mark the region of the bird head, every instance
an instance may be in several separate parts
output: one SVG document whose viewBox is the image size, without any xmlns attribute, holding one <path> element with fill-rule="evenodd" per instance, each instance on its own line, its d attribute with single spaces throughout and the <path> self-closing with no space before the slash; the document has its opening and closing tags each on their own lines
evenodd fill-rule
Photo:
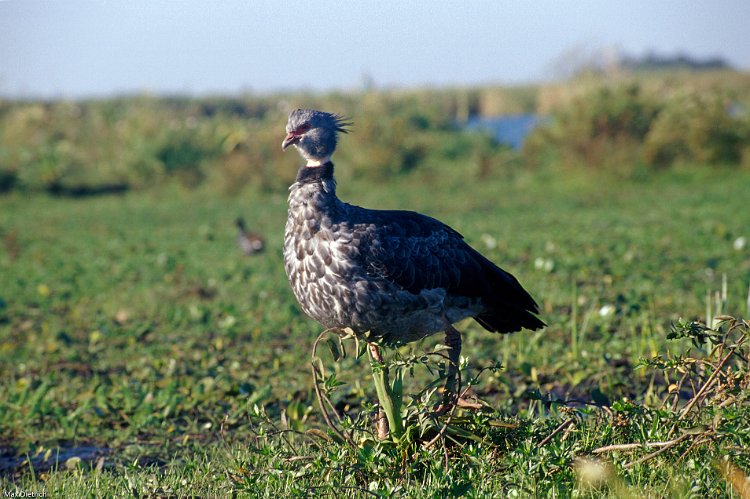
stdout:
<svg viewBox="0 0 750 499">
<path fill-rule="evenodd" d="M 351 125 L 346 119 L 338 115 L 321 111 L 306 109 L 295 109 L 290 115 L 286 127 L 286 136 L 282 143 L 282 151 L 292 144 L 307 161 L 307 166 L 320 166 L 329 160 L 337 145 L 337 136 L 339 132 L 348 133 L 347 127 Z"/>
</svg>

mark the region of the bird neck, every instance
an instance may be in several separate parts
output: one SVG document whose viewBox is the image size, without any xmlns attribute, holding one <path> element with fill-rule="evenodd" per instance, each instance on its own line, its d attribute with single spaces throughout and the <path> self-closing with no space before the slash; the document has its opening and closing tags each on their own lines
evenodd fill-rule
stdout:
<svg viewBox="0 0 750 499">
<path fill-rule="evenodd" d="M 296 181 L 290 188 L 289 201 L 290 213 L 311 208 L 316 211 L 325 212 L 335 211 L 341 203 L 336 196 L 336 182 L 333 176 L 333 165 L 330 161 L 318 167 L 301 167 L 298 173 Z"/>
<path fill-rule="evenodd" d="M 319 167 L 331 162 L 330 157 L 330 155 L 320 159 L 316 159 L 308 158 L 307 161 L 306 166 L 309 167 Z"/>
<path fill-rule="evenodd" d="M 296 182 L 300 184 L 319 183 L 328 180 L 333 180 L 334 164 L 329 160 L 323 164 L 316 166 L 304 166 L 300 168 L 297 175 Z"/>
</svg>

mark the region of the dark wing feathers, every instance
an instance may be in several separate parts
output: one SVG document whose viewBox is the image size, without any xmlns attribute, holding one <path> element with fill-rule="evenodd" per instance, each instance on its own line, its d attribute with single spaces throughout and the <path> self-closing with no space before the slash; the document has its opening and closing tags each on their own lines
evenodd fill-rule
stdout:
<svg viewBox="0 0 750 499">
<path fill-rule="evenodd" d="M 486 329 L 497 332 L 513 332 L 523 327 L 534 330 L 543 327 L 544 323 L 532 314 L 538 313 L 538 306 L 516 279 L 469 246 L 458 232 L 437 220 L 415 212 L 388 210 L 363 210 L 358 213 L 358 225 L 367 235 L 364 239 L 366 245 L 360 255 L 367 270 L 371 275 L 386 278 L 415 294 L 425 289 L 444 288 L 449 295 L 481 298 L 488 311 L 474 318 Z"/>
<path fill-rule="evenodd" d="M 488 306 L 488 310 L 474 318 L 489 331 L 504 333 L 513 332 L 523 328 L 535 330 L 545 327 L 547 325 L 533 314 L 539 314 L 538 305 L 527 291 L 520 284 L 514 276 L 498 267 L 475 250 L 467 246 L 477 259 L 483 261 L 482 266 L 485 283 L 490 283 L 488 292 L 482 296 L 483 300 Z"/>
<path fill-rule="evenodd" d="M 362 254 L 367 269 L 375 269 L 378 276 L 386 278 L 415 294 L 424 289 L 443 288 L 450 289 L 459 288 L 461 277 L 460 269 L 453 264 L 456 251 L 463 243 L 461 235 L 446 225 L 434 219 L 413 212 L 405 211 L 367 210 L 369 215 L 362 226 L 368 234 L 366 247 Z"/>
</svg>

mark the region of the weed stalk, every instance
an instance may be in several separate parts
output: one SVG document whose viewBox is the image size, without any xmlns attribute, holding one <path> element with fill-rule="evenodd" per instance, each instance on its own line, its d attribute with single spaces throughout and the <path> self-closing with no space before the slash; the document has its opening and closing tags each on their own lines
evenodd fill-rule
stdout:
<svg viewBox="0 0 750 499">
<path fill-rule="evenodd" d="M 571 349 L 574 360 L 578 360 L 578 332 L 577 319 L 578 303 L 577 288 L 574 280 L 573 282 L 573 295 L 572 299 L 571 322 Z"/>
<path fill-rule="evenodd" d="M 392 385 L 389 379 L 389 371 L 388 367 L 379 356 L 374 355 L 372 347 L 368 349 L 371 361 L 372 372 L 378 399 L 380 406 L 384 412 L 389 426 L 391 439 L 397 440 L 404 434 L 403 423 L 401 417 L 401 412 L 403 392 L 403 374 L 402 369 L 397 369 L 395 378 Z"/>
</svg>

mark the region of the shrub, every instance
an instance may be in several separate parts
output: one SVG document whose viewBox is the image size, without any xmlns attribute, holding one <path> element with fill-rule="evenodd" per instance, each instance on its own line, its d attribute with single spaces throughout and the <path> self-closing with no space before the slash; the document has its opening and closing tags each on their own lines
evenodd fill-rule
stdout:
<svg viewBox="0 0 750 499">
<path fill-rule="evenodd" d="M 541 158 L 553 158 L 567 165 L 582 165 L 592 167 L 616 168 L 627 167 L 638 160 L 638 154 L 634 152 L 647 135 L 651 125 L 659 110 L 658 103 L 642 93 L 637 84 L 622 86 L 602 87 L 580 97 L 553 113 L 548 125 L 537 128 L 527 140 L 524 149 L 525 156 L 533 161 L 539 162 Z"/>
<path fill-rule="evenodd" d="M 336 158 L 349 166 L 339 174 L 378 180 L 418 170 L 425 178 L 448 173 L 459 176 L 476 171 L 483 178 L 499 170 L 507 171 L 522 160 L 489 138 L 460 130 L 460 123 L 474 113 L 530 111 L 544 106 L 539 88 L 523 87 L 512 89 L 457 89 L 285 95 L 227 98 L 157 98 L 146 96 L 70 102 L 0 102 L 0 192 L 14 189 L 107 192 L 110 187 L 145 188 L 174 178 L 189 186 L 207 184 L 229 192 L 238 192 L 247 185 L 281 191 L 292 181 L 300 162 L 296 154 L 282 153 L 279 147 L 287 114 L 293 107 L 312 107 L 341 113 L 353 119 L 353 132 L 343 140 Z M 639 84 L 603 84 L 596 82 L 573 82 L 560 86 L 566 98 L 555 101 L 553 115 L 526 140 L 522 158 L 526 162 L 632 171 L 643 167 L 667 166 L 677 161 L 716 162 L 750 164 L 750 120 L 740 112 L 727 112 L 727 102 L 750 106 L 746 78 L 736 74 L 721 74 L 719 78 L 678 80 L 638 78 Z"/>
<path fill-rule="evenodd" d="M 644 158 L 647 163 L 655 165 L 669 165 L 677 161 L 691 161 L 703 163 L 727 163 L 736 164 L 741 162 L 744 147 L 750 146 L 750 134 L 747 119 L 732 114 L 728 108 L 731 101 L 719 94 L 690 93 L 677 96 L 667 101 L 653 124 L 644 145 Z"/>
<path fill-rule="evenodd" d="M 742 164 L 745 150 L 750 146 L 750 121 L 725 93 L 716 88 L 688 89 L 676 94 L 669 88 L 664 97 L 655 92 L 644 92 L 638 85 L 604 86 L 576 98 L 553 113 L 548 125 L 536 129 L 527 140 L 524 150 L 525 158 L 535 163 L 558 162 L 566 166 L 583 166 L 588 168 L 633 171 L 641 166 L 666 167 L 678 162 Z"/>
</svg>

